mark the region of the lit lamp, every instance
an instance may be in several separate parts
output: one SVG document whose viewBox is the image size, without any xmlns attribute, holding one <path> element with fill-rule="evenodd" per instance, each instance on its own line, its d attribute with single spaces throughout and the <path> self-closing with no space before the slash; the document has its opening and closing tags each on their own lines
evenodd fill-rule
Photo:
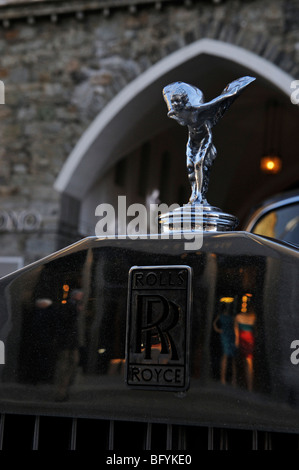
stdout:
<svg viewBox="0 0 299 470">
<path fill-rule="evenodd" d="M 272 174 L 276 174 L 280 172 L 282 167 L 282 161 L 280 157 L 276 156 L 265 156 L 261 158 L 260 162 L 260 166 L 261 170 L 263 173 Z"/>
<path fill-rule="evenodd" d="M 281 106 L 276 102 L 269 102 L 266 108 L 265 124 L 264 135 L 264 155 L 260 161 L 260 168 L 263 173 L 270 174 L 276 174 L 280 172 L 282 167 L 282 159 L 277 155 L 280 155 L 281 144 L 282 114 L 283 111 Z"/>
<path fill-rule="evenodd" d="M 241 311 L 242 313 L 246 313 L 248 310 L 248 301 L 252 296 L 252 294 L 250 293 L 246 293 L 243 297 L 242 295 L 242 300 Z"/>
<path fill-rule="evenodd" d="M 232 303 L 234 300 L 234 298 L 232 297 L 222 297 L 220 300 L 221 303 Z"/>
<path fill-rule="evenodd" d="M 246 313 L 247 311 L 247 303 L 248 299 L 246 295 L 242 297 L 242 302 L 241 311 L 242 313 Z"/>
<path fill-rule="evenodd" d="M 65 284 L 64 284 L 62 288 L 63 290 L 63 298 L 61 302 L 62 304 L 66 304 L 67 302 L 67 300 L 66 300 L 68 296 L 69 292 L 69 285 Z"/>
</svg>

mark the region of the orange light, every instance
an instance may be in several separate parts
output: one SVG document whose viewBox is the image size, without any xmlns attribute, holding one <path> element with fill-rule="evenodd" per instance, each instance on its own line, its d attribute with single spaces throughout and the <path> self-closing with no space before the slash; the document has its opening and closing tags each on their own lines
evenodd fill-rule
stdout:
<svg viewBox="0 0 299 470">
<path fill-rule="evenodd" d="M 261 158 L 260 163 L 260 167 L 262 172 L 270 174 L 276 174 L 280 172 L 282 167 L 282 162 L 279 156 L 266 156 Z"/>
<path fill-rule="evenodd" d="M 66 300 L 62 300 L 61 302 L 62 304 L 66 304 L 68 302 Z"/>
<path fill-rule="evenodd" d="M 112 359 L 110 360 L 110 364 L 119 364 L 125 362 L 125 360 L 121 358 L 116 358 L 118 359 Z"/>
<path fill-rule="evenodd" d="M 69 290 L 69 285 L 65 284 L 64 286 L 63 284 L 63 290 L 66 292 L 70 291 Z"/>
<path fill-rule="evenodd" d="M 220 300 L 220 302 L 225 303 L 231 303 L 235 300 L 234 299 L 233 297 L 222 297 Z"/>
</svg>

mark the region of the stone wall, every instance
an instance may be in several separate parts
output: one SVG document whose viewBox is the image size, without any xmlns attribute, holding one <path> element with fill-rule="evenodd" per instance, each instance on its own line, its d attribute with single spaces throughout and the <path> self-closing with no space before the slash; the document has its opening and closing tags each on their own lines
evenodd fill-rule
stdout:
<svg viewBox="0 0 299 470">
<path fill-rule="evenodd" d="M 279 0 L 230 0 L 216 5 L 202 0 L 192 6 L 165 4 L 161 11 L 150 5 L 139 9 L 133 14 L 127 10 L 113 10 L 108 17 L 99 12 L 93 12 L 80 19 L 70 16 L 59 16 L 55 23 L 46 18 L 41 18 L 30 24 L 24 20 L 14 20 L 9 27 L 0 29 L 0 80 L 4 81 L 6 105 L 0 105 L 0 230 L 0 256 L 24 256 L 26 264 L 55 250 L 60 204 L 60 198 L 53 188 L 53 184 L 65 160 L 84 131 L 95 117 L 124 86 L 152 65 L 172 52 L 200 38 L 212 38 L 238 45 L 270 60 L 299 80 L 299 2 Z M 42 220 L 38 230 L 30 231 L 30 223 L 25 229 L 14 222 L 24 210 L 29 212 L 36 211 L 41 215 Z M 9 214 L 12 221 L 9 228 L 7 222 Z"/>
</svg>

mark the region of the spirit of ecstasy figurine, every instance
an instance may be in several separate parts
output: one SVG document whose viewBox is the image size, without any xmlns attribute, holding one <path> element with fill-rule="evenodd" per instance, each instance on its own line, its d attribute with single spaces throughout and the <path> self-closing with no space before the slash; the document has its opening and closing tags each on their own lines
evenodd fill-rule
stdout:
<svg viewBox="0 0 299 470">
<path fill-rule="evenodd" d="M 211 129 L 217 123 L 234 101 L 240 94 L 255 78 L 246 76 L 234 81 L 227 85 L 221 94 L 213 100 L 205 103 L 203 94 L 201 90 L 184 82 L 177 82 L 170 84 L 163 89 L 163 95 L 168 108 L 168 117 L 175 119 L 181 125 L 188 127 L 188 140 L 186 152 L 188 176 L 191 185 L 192 191 L 189 202 L 193 207 L 200 204 L 206 212 L 210 212 L 209 217 L 211 221 L 211 209 L 215 210 L 213 215 L 220 210 L 209 205 L 206 199 L 206 195 L 208 187 L 210 169 L 216 157 L 216 150 L 212 142 L 212 134 Z"/>
</svg>

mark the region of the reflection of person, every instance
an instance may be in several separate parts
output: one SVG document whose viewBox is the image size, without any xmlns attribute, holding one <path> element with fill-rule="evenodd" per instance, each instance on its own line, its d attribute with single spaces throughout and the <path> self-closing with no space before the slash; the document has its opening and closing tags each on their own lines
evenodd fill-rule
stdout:
<svg viewBox="0 0 299 470">
<path fill-rule="evenodd" d="M 248 86 L 255 79 L 251 77 L 243 77 L 229 84 L 218 97 L 205 104 L 203 94 L 201 90 L 184 82 L 176 82 L 166 86 L 163 90 L 163 95 L 168 108 L 168 117 L 175 119 L 181 125 L 188 126 L 189 137 L 186 150 L 188 175 L 192 190 L 190 199 L 190 203 L 207 203 L 205 196 L 208 188 L 209 173 L 211 165 L 216 157 L 216 150 L 212 142 L 212 134 L 211 129 L 220 119 L 246 86 Z"/>
<path fill-rule="evenodd" d="M 71 384 L 78 366 L 80 357 L 79 352 L 80 343 L 79 340 L 79 318 L 82 307 L 83 292 L 79 290 L 73 290 L 70 295 L 70 299 L 67 303 L 63 305 L 60 312 L 59 329 L 60 329 L 58 343 L 58 358 L 56 374 L 56 383 L 57 387 L 56 398 L 57 401 L 65 401 L 68 397 L 68 389 Z"/>
<path fill-rule="evenodd" d="M 235 319 L 235 324 L 236 346 L 239 350 L 240 356 L 245 362 L 245 370 L 247 386 L 249 390 L 252 390 L 253 384 L 253 366 L 254 344 L 254 327 L 256 320 L 256 316 L 252 309 L 249 306 L 249 310 L 246 312 L 238 314 Z"/>
<path fill-rule="evenodd" d="M 221 383 L 225 385 L 226 381 L 228 359 L 231 358 L 232 362 L 232 383 L 235 384 L 236 374 L 235 356 L 236 352 L 235 337 L 234 324 L 234 320 L 229 311 L 229 304 L 222 303 L 222 310 L 221 314 L 216 317 L 213 324 L 215 331 L 220 334 L 222 348 L 221 369 Z"/>
</svg>

